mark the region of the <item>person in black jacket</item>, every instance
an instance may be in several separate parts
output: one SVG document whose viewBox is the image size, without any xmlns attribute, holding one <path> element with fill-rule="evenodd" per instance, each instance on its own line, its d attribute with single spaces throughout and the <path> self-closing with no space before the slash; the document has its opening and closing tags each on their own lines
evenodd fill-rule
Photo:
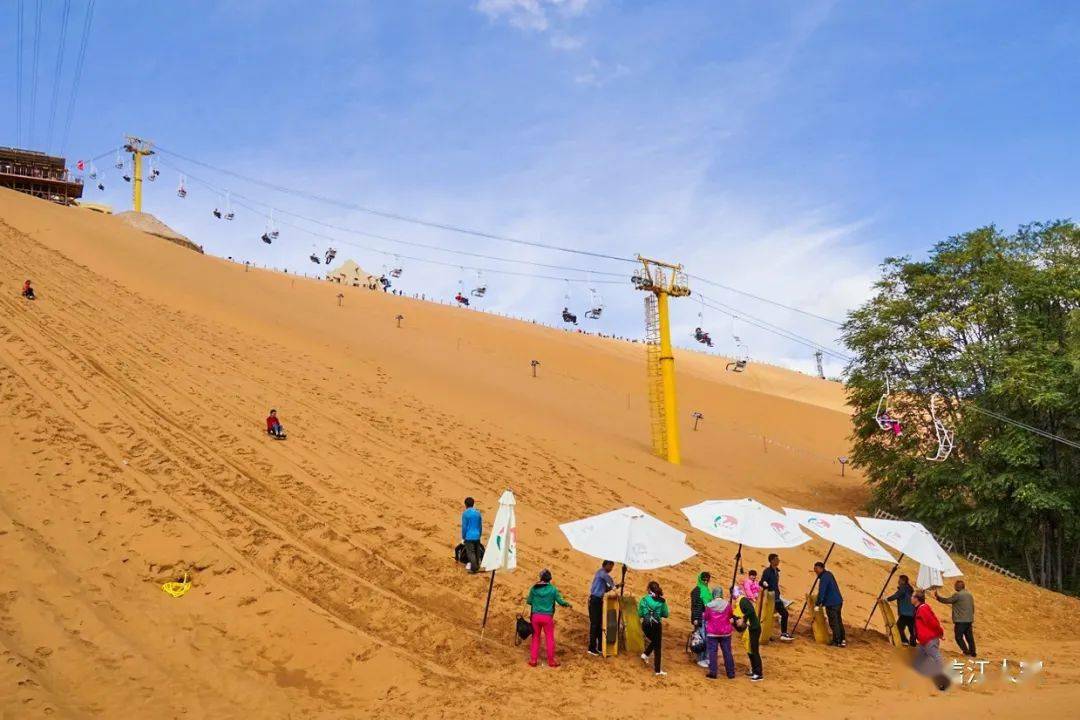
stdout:
<svg viewBox="0 0 1080 720">
<path fill-rule="evenodd" d="M 814 564 L 814 572 L 818 577 L 819 585 L 816 606 L 824 606 L 832 634 L 831 645 L 838 647 L 846 647 L 846 635 L 842 619 L 842 611 L 843 599 L 836 580 L 832 573 L 825 569 L 824 563 L 819 561 Z"/>
<path fill-rule="evenodd" d="M 701 632 L 703 639 L 702 624 L 702 616 L 706 604 L 713 599 L 709 587 L 712 575 L 708 572 L 701 572 L 697 579 L 697 583 L 690 593 L 690 619 L 695 632 Z M 707 655 L 707 650 L 703 649 L 698 655 L 698 664 L 703 667 L 708 666 Z"/>
<path fill-rule="evenodd" d="M 761 577 L 762 591 L 768 590 L 773 592 L 775 601 L 774 610 L 780 617 L 781 640 L 790 642 L 794 639 L 787 629 L 789 616 L 787 608 L 781 598 L 780 589 L 780 580 L 779 557 L 775 552 L 768 555 L 769 566 L 763 570 Z"/>
</svg>

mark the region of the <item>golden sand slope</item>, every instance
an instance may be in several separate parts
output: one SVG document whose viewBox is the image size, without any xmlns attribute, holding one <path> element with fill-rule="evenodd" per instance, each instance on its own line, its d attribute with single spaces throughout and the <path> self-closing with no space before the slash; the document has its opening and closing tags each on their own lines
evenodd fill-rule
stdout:
<svg viewBox="0 0 1080 720">
<path fill-rule="evenodd" d="M 0 717 L 311 718 L 460 716 L 469 702 L 476 717 L 594 717 L 598 701 L 617 716 L 701 717 L 701 706 L 759 708 L 773 716 L 877 717 L 928 709 L 1007 717 L 1041 711 L 1067 716 L 1078 701 L 1078 603 L 962 564 L 980 604 L 976 629 L 982 654 L 1043 657 L 1049 665 L 1039 688 L 933 693 L 924 681 L 900 685 L 881 632 L 860 629 L 888 568 L 838 550 L 831 564 L 845 592 L 850 648 L 831 651 L 807 640 L 765 648 L 766 683 L 706 682 L 681 653 L 687 622 L 686 595 L 699 568 L 729 573 L 733 547 L 692 532 L 700 557 L 682 567 L 629 577 L 634 592 L 656 576 L 674 601 L 666 642 L 669 676 L 658 681 L 635 659 L 596 660 L 585 656 L 585 597 L 594 561 L 569 549 L 556 524 L 631 503 L 685 529 L 680 507 L 711 497 L 754 496 L 765 503 L 853 513 L 866 496 L 857 477 L 840 478 L 834 457 L 845 452 L 848 424 L 840 386 L 769 367 L 726 374 L 717 359 L 686 352 L 678 354 L 683 416 L 697 409 L 707 416 L 700 432 L 685 434 L 685 466 L 674 468 L 649 457 L 641 347 L 351 288 L 338 308 L 341 287 L 254 270 L 192 252 L 133 230 L 114 217 L 82 213 L 0 190 Z M 496 581 L 491 624 L 483 642 L 477 633 L 487 578 L 464 576 L 451 560 L 462 496 L 475 495 L 490 521 L 498 495 L 509 485 L 518 494 L 522 569 Z M 563 668 L 531 670 L 511 641 L 513 619 L 536 572 L 546 565 L 575 607 L 558 615 Z M 810 583 L 810 565 L 826 547 L 819 540 L 783 554 L 789 594 Z M 194 589 L 174 600 L 158 588 L 182 568 L 194 571 Z M 291 435 L 283 444 L 264 437 L 262 418 L 273 405 Z M 40 300 L 28 304 L 17 295 L 25 278 L 34 279 Z M 746 564 L 761 567 L 765 553 L 748 550 Z M 541 360 L 540 378 L 529 377 L 533 358 Z"/>
</svg>

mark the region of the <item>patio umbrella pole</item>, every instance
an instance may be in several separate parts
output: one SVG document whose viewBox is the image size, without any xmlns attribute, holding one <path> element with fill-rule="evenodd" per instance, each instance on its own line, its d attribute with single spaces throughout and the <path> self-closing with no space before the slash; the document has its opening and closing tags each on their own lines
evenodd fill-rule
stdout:
<svg viewBox="0 0 1080 720">
<path fill-rule="evenodd" d="M 741 559 L 741 554 L 742 542 L 738 546 L 737 552 L 734 559 L 734 566 L 732 581 L 729 590 L 729 596 L 732 594 L 734 589 Z"/>
<path fill-rule="evenodd" d="M 621 637 L 623 636 L 622 617 L 622 603 L 625 587 L 625 579 L 627 571 L 627 567 L 625 563 L 623 563 L 619 591 L 619 602 L 617 610 L 617 620 L 616 629 L 617 631 L 616 644 L 617 649 Z"/>
<path fill-rule="evenodd" d="M 486 628 L 486 624 L 493 588 L 496 571 L 492 569 L 487 598 L 485 604 L 484 613 L 482 623 L 481 639 L 482 639 Z"/>
<path fill-rule="evenodd" d="M 818 584 L 819 578 L 815 576 L 815 578 L 810 589 L 807 594 L 807 596 L 804 600 L 804 604 L 796 621 L 791 630 L 791 634 L 794 634 L 798 627 L 804 612 L 807 607 L 810 593 L 811 595 Z M 826 564 L 836 544 L 837 543 L 833 542 L 830 548 L 822 562 Z"/>
<path fill-rule="evenodd" d="M 879 602 L 893 576 L 896 572 L 904 556 L 903 552 L 899 556 L 896 564 L 890 573 L 877 597 L 874 602 L 869 616 L 864 626 L 864 631 L 867 629 Z"/>
</svg>

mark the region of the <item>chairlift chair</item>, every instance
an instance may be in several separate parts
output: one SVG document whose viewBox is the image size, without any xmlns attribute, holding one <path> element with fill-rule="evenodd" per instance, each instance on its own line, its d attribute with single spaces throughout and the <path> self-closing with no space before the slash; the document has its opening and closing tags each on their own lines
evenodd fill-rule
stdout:
<svg viewBox="0 0 1080 720">
<path fill-rule="evenodd" d="M 747 346 L 741 340 L 738 336 L 732 335 L 736 345 L 736 356 L 733 362 L 729 363 L 725 366 L 725 370 L 730 370 L 734 372 L 741 372 L 746 369 L 749 359 Z"/>
<path fill-rule="evenodd" d="M 600 320 L 604 307 L 602 298 L 595 288 L 590 287 L 588 290 L 592 300 L 590 309 L 585 314 L 586 319 Z"/>
<path fill-rule="evenodd" d="M 264 232 L 261 236 L 261 240 L 266 244 L 272 244 L 272 239 L 269 234 Z"/>
<path fill-rule="evenodd" d="M 130 183 L 132 179 L 130 175 L 125 173 L 122 176 L 125 181 Z"/>
<path fill-rule="evenodd" d="M 331 247 L 326 250 L 324 260 L 326 265 L 329 265 L 335 258 L 337 253 L 336 249 Z"/>
<path fill-rule="evenodd" d="M 577 316 L 569 311 L 567 307 L 564 307 L 562 311 L 562 318 L 563 322 L 569 323 L 577 325 Z"/>
<path fill-rule="evenodd" d="M 177 189 L 177 193 L 178 197 L 182 199 L 187 197 L 188 192 L 185 185 L 185 180 L 183 175 L 181 175 L 179 181 Z"/>
<path fill-rule="evenodd" d="M 592 308 L 585 313 L 586 318 L 595 320 L 600 318 L 603 310 L 603 306 L 597 306 Z"/>
<path fill-rule="evenodd" d="M 936 393 L 931 396 L 931 416 L 938 444 L 937 452 L 926 459 L 936 462 L 943 462 L 950 456 L 954 446 L 954 433 L 946 427 L 942 421 L 937 417 L 936 407 L 937 395 Z"/>
<path fill-rule="evenodd" d="M 470 302 L 468 298 L 463 295 L 461 291 L 459 291 L 454 298 L 455 301 L 464 306 L 469 306 Z"/>
<path fill-rule="evenodd" d="M 309 257 L 309 258 L 313 263 L 317 264 L 321 264 L 320 258 L 316 254 L 312 253 Z"/>
<path fill-rule="evenodd" d="M 706 345 L 709 347 L 713 347 L 713 343 L 710 334 L 707 332 L 703 331 L 701 327 L 696 327 L 693 334 L 694 339 L 698 342 Z"/>
<path fill-rule="evenodd" d="M 124 166 L 124 162 L 123 158 L 119 149 L 117 149 L 115 162 L 114 163 L 117 170 L 122 170 Z"/>
<path fill-rule="evenodd" d="M 486 293 L 486 286 L 481 286 L 475 288 L 470 291 L 470 294 L 475 297 L 480 298 L 484 297 Z"/>
<path fill-rule="evenodd" d="M 390 276 L 395 278 L 399 278 L 402 274 L 403 270 L 399 267 L 395 267 L 389 271 Z"/>
<path fill-rule="evenodd" d="M 875 414 L 875 419 L 880 429 L 888 431 L 893 431 L 896 420 L 892 417 L 889 408 L 891 389 L 890 379 L 886 376 L 885 381 L 885 390 L 879 400 Z"/>
</svg>

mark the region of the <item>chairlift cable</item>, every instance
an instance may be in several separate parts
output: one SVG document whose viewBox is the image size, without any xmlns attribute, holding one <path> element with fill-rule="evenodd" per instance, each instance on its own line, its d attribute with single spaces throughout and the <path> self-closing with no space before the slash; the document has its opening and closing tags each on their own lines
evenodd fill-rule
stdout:
<svg viewBox="0 0 1080 720">
<path fill-rule="evenodd" d="M 70 14 L 71 0 L 64 0 L 60 22 L 60 32 L 51 98 L 46 150 L 51 150 L 52 146 L 56 113 L 59 97 L 59 92 L 62 75 L 63 61 L 65 52 L 68 21 Z"/>
<path fill-rule="evenodd" d="M 283 186 L 247 176 L 225 168 L 220 168 L 157 146 L 158 151 L 217 172 L 282 193 L 385 218 L 477 237 L 504 242 L 597 258 L 637 264 L 636 259 L 592 251 L 563 247 L 546 243 L 521 239 L 452 224 L 428 220 L 398 213 L 381 210 L 323 196 L 305 191 Z"/>
<path fill-rule="evenodd" d="M 67 144 L 79 89 L 81 83 L 81 79 L 96 0 L 89 0 L 83 26 L 82 33 L 72 84 L 72 89 L 68 105 L 65 127 L 60 146 L 60 155 L 64 154 Z"/>
</svg>

